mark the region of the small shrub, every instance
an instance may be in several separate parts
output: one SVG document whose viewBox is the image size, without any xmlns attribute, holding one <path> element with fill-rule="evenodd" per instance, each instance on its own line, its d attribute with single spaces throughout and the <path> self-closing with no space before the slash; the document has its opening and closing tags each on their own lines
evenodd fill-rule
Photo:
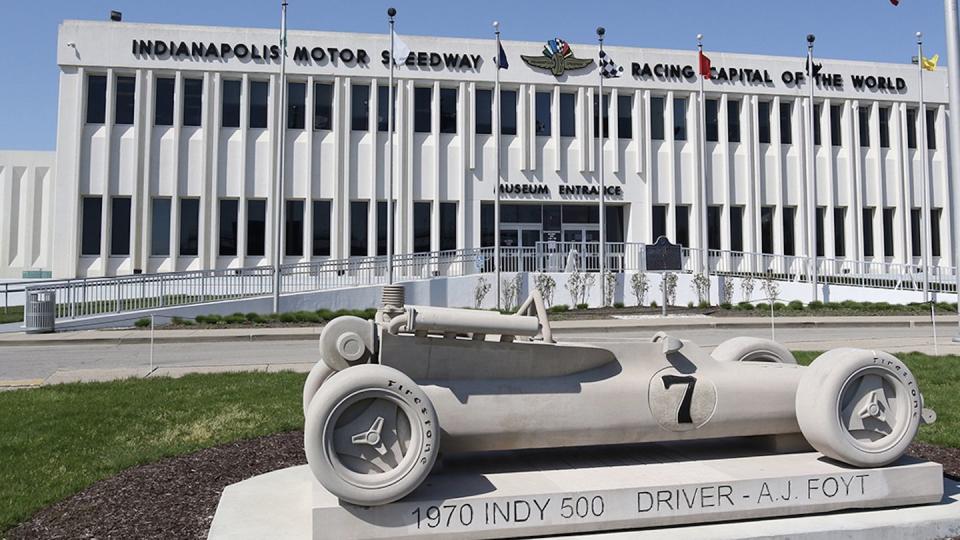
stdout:
<svg viewBox="0 0 960 540">
<path fill-rule="evenodd" d="M 757 310 L 769 310 L 770 306 L 768 303 L 759 303 L 755 306 Z"/>
<path fill-rule="evenodd" d="M 694 305 L 693 301 L 688 301 L 687 306 L 687 308 L 693 308 L 694 306 Z"/>
<path fill-rule="evenodd" d="M 560 304 L 552 306 L 548 309 L 548 312 L 553 313 L 558 313 L 565 312 L 569 310 L 569 306 L 565 304 Z"/>
<path fill-rule="evenodd" d="M 625 307 L 624 303 L 622 302 L 614 302 L 613 307 L 619 309 L 621 309 Z"/>
<path fill-rule="evenodd" d="M 651 301 L 650 306 L 652 308 L 657 308 L 658 306 L 657 302 L 655 301 Z"/>
<path fill-rule="evenodd" d="M 255 324 L 259 324 L 264 322 L 264 318 L 259 314 L 254 312 L 246 313 L 246 319 L 250 322 Z"/>
<path fill-rule="evenodd" d="M 729 310 L 733 309 L 733 305 L 729 302 L 725 302 L 720 304 L 720 307 L 725 310 Z"/>
<path fill-rule="evenodd" d="M 823 305 L 823 309 L 830 310 L 835 310 L 841 307 L 841 305 L 835 302 L 825 302 Z"/>
<path fill-rule="evenodd" d="M 177 326 L 184 325 L 184 321 L 183 317 L 175 316 L 171 318 L 171 324 Z"/>
<path fill-rule="evenodd" d="M 787 306 L 783 303 L 779 302 L 775 302 L 773 305 L 773 310 L 778 311 L 782 310 Z"/>
<path fill-rule="evenodd" d="M 702 309 L 707 309 L 711 307 L 710 303 L 707 301 L 701 301 L 698 305 L 699 308 Z"/>
<path fill-rule="evenodd" d="M 589 304 L 585 303 L 579 303 L 575 306 L 580 310 L 584 310 L 589 308 Z"/>
<path fill-rule="evenodd" d="M 859 302 L 851 300 L 846 300 L 839 303 L 842 308 L 854 310 L 859 310 L 863 305 Z"/>
<path fill-rule="evenodd" d="M 320 309 L 316 311 L 318 316 L 321 320 L 328 321 L 333 319 L 335 315 L 331 310 L 327 309 Z"/>
<path fill-rule="evenodd" d="M 798 300 L 792 300 L 787 305 L 787 309 L 793 311 L 802 311 L 804 307 L 802 302 Z"/>
<path fill-rule="evenodd" d="M 808 303 L 807 306 L 808 309 L 818 310 L 824 308 L 824 303 L 820 301 L 815 300 Z"/>
<path fill-rule="evenodd" d="M 150 326 L 151 324 L 151 319 L 149 318 L 142 318 L 137 320 L 134 324 L 135 327 L 140 328 L 145 328 Z"/>
<path fill-rule="evenodd" d="M 649 289 L 649 282 L 645 273 L 637 272 L 631 278 L 631 287 L 635 297 L 637 300 L 637 305 L 642 306 L 645 300 L 646 295 Z"/>
<path fill-rule="evenodd" d="M 883 301 L 881 302 L 872 303 L 871 308 L 877 311 L 889 311 L 896 308 L 888 302 Z"/>
<path fill-rule="evenodd" d="M 745 301 L 741 301 L 743 302 L 739 302 L 736 306 L 736 309 L 745 311 L 749 311 L 754 309 L 754 305 L 749 302 Z"/>
<path fill-rule="evenodd" d="M 235 313 L 224 318 L 223 321 L 228 324 L 244 324 L 247 320 L 245 315 L 240 313 Z"/>
<path fill-rule="evenodd" d="M 201 322 L 199 315 L 196 322 L 201 323 L 214 325 L 219 324 L 223 321 L 223 317 L 215 314 L 211 314 L 204 317 Z"/>
<path fill-rule="evenodd" d="M 321 318 L 316 312 L 310 311 L 300 311 L 302 312 L 297 312 L 298 322 L 313 323 L 318 323 L 322 322 Z"/>
<path fill-rule="evenodd" d="M 293 313 L 288 313 L 283 313 L 279 315 L 279 321 L 285 323 L 293 323 L 297 321 L 297 316 Z"/>
</svg>

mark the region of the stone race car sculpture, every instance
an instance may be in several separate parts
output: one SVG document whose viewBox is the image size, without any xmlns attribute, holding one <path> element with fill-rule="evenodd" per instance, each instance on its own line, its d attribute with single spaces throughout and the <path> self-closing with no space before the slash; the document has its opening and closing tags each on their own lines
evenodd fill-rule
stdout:
<svg viewBox="0 0 960 540">
<path fill-rule="evenodd" d="M 554 341 L 542 299 L 534 292 L 514 316 L 478 310 L 404 306 L 403 287 L 393 286 L 384 289 L 384 303 L 373 322 L 353 317 L 338 317 L 322 329 L 319 360 L 304 385 L 305 450 L 309 466 L 320 484 L 343 501 L 366 506 L 383 505 L 404 497 L 424 482 L 440 452 L 451 453 L 624 444 L 765 435 L 802 434 L 809 445 L 827 457 L 857 467 L 883 466 L 901 458 L 922 423 L 933 423 L 936 414 L 926 408 L 915 378 L 901 360 L 885 352 L 845 348 L 824 352 L 809 367 L 799 366 L 787 348 L 768 340 L 740 337 L 721 344 L 710 355 L 693 343 L 659 333 L 648 342 L 628 341 L 601 344 L 561 343 Z"/>
</svg>

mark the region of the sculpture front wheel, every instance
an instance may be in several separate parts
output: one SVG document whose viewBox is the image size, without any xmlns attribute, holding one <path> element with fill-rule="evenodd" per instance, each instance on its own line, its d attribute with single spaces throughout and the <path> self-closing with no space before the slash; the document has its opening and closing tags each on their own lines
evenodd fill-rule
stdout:
<svg viewBox="0 0 960 540">
<path fill-rule="evenodd" d="M 800 381 L 796 396 L 796 409 L 798 422 L 804 436 L 813 447 L 826 456 L 858 467 L 874 467 L 887 465 L 900 458 L 916 435 L 921 419 L 923 401 L 914 376 L 900 360 L 888 353 L 848 348 L 832 350 L 818 357 Z"/>
<path fill-rule="evenodd" d="M 333 374 L 321 385 L 308 406 L 305 424 L 305 451 L 310 468 L 320 483 L 330 492 L 344 501 L 367 506 L 387 504 L 403 497 L 418 487 L 430 472 L 438 452 L 439 428 L 435 409 L 423 390 L 407 376 L 395 369 L 378 364 L 359 365 Z"/>
</svg>

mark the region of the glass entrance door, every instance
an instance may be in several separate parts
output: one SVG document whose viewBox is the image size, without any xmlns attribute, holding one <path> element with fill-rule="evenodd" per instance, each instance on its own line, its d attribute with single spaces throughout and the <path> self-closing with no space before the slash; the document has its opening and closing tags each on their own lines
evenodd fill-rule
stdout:
<svg viewBox="0 0 960 540">
<path fill-rule="evenodd" d="M 575 250 L 579 260 L 578 268 L 582 271 L 599 271 L 599 246 L 600 236 L 599 225 L 589 224 L 564 224 L 563 231 L 564 250 L 569 253 Z"/>
<path fill-rule="evenodd" d="M 539 224 L 504 224 L 501 229 L 500 237 L 502 250 L 501 257 L 503 263 L 502 267 L 504 271 L 534 271 L 536 264 L 536 244 L 541 240 L 541 228 Z"/>
</svg>

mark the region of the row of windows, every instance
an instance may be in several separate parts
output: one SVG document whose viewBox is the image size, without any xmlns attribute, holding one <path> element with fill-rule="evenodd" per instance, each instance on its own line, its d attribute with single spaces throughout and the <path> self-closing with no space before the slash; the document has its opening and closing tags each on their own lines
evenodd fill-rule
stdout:
<svg viewBox="0 0 960 540">
<path fill-rule="evenodd" d="M 266 128 L 268 121 L 269 82 L 250 80 L 249 85 L 248 128 Z M 160 126 L 174 125 L 175 78 L 158 77 L 155 82 L 156 101 L 154 124 Z M 183 126 L 200 126 L 202 121 L 203 79 L 184 78 L 183 84 Z M 135 77 L 117 75 L 116 84 L 115 124 L 134 124 Z M 312 127 L 316 130 L 332 130 L 333 102 L 333 85 L 328 83 L 316 83 L 314 91 L 314 117 Z M 223 80 L 222 127 L 240 127 L 242 82 L 238 80 Z M 91 74 L 88 78 L 88 103 L 86 121 L 91 124 L 105 123 L 106 76 Z M 287 129 L 306 129 L 306 83 L 290 82 L 288 86 Z M 366 132 L 369 128 L 370 86 L 366 84 L 351 85 L 351 130 Z M 414 132 L 432 132 L 433 87 L 414 87 Z M 439 128 L 441 133 L 457 133 L 457 88 L 441 88 L 439 99 Z M 537 136 L 553 136 L 552 108 L 553 93 L 537 92 L 535 96 L 535 128 Z M 517 91 L 501 90 L 500 126 L 502 135 L 517 134 Z M 576 137 L 575 115 L 577 95 L 573 93 L 560 93 L 559 114 L 560 136 Z M 492 134 L 492 90 L 478 88 L 476 98 L 476 133 Z M 617 105 L 618 138 L 629 139 L 633 136 L 632 121 L 633 95 L 619 95 Z M 654 95 L 651 99 L 650 129 L 653 140 L 665 140 L 665 98 Z M 686 98 L 673 98 L 673 140 L 687 141 L 686 113 L 688 104 Z M 719 142 L 719 99 L 707 99 L 705 105 L 707 142 Z M 727 100 L 727 134 L 729 142 L 741 142 L 740 100 Z M 757 137 L 760 143 L 771 143 L 771 102 L 759 101 Z M 594 136 L 599 137 L 602 124 L 604 138 L 609 136 L 609 95 L 603 95 L 602 122 L 598 96 L 593 99 Z M 792 102 L 782 101 L 779 108 L 781 144 L 792 144 Z M 377 131 L 387 131 L 389 90 L 387 86 L 378 86 Z M 841 115 L 843 105 L 830 105 L 831 140 L 834 146 L 842 146 Z M 890 145 L 889 122 L 890 108 L 882 106 L 879 110 L 880 144 L 884 149 Z M 863 107 L 858 110 L 860 146 L 869 146 L 869 108 Z M 908 148 L 917 148 L 917 110 L 907 109 Z M 936 109 L 927 109 L 927 140 L 929 149 L 936 149 Z M 820 145 L 820 122 L 814 122 L 814 143 Z M 815 116 L 820 119 L 821 106 L 815 104 Z"/>
<path fill-rule="evenodd" d="M 797 207 L 782 207 L 781 212 L 783 238 L 782 255 L 796 256 L 796 227 Z M 774 240 L 775 206 L 762 206 L 761 211 L 761 253 L 774 254 Z M 837 206 L 833 211 L 834 256 L 846 257 L 846 222 L 847 208 Z M 709 206 L 707 214 L 708 249 L 721 250 L 722 206 Z M 743 230 L 744 206 L 730 206 L 729 211 L 731 251 L 743 251 Z M 882 208 L 883 230 L 883 256 L 894 257 L 894 223 L 896 207 Z M 863 253 L 865 257 L 873 257 L 875 253 L 873 227 L 876 208 L 862 208 L 863 234 Z M 676 206 L 675 211 L 675 242 L 685 246 L 689 246 L 689 206 Z M 910 218 L 912 256 L 920 258 L 922 251 L 922 211 L 918 208 L 912 208 Z M 654 205 L 652 209 L 652 238 L 666 236 L 667 224 L 667 205 Z M 933 207 L 930 211 L 931 233 L 930 243 L 932 257 L 940 256 L 940 222 L 942 209 Z M 824 256 L 825 219 L 827 208 L 818 206 L 816 214 L 816 249 L 818 258 Z"/>
<path fill-rule="evenodd" d="M 196 198 L 179 198 L 179 256 L 197 256 L 199 249 L 200 219 L 200 200 Z M 131 197 L 111 197 L 111 209 L 110 256 L 130 256 Z M 267 214 L 267 201 L 263 199 L 248 199 L 246 203 L 246 244 L 244 252 L 247 256 L 264 256 L 266 252 Z M 239 251 L 239 206 L 241 201 L 237 199 L 220 199 L 219 203 L 218 244 L 218 256 L 237 256 Z M 82 205 L 81 255 L 99 256 L 101 252 L 102 197 L 83 197 Z M 154 198 L 151 202 L 151 256 L 170 256 L 171 211 L 172 198 Z M 285 256 L 303 256 L 305 233 L 305 200 L 287 200 L 285 211 Z M 331 200 L 313 200 L 312 205 L 312 256 L 329 256 L 331 251 Z M 350 256 L 368 256 L 367 232 L 369 201 L 351 201 L 350 206 Z M 414 202 L 414 252 L 430 252 L 432 202 Z M 457 202 L 440 202 L 440 250 L 456 250 L 456 234 Z M 386 255 L 387 246 L 387 202 L 377 201 L 377 255 Z"/>
</svg>

